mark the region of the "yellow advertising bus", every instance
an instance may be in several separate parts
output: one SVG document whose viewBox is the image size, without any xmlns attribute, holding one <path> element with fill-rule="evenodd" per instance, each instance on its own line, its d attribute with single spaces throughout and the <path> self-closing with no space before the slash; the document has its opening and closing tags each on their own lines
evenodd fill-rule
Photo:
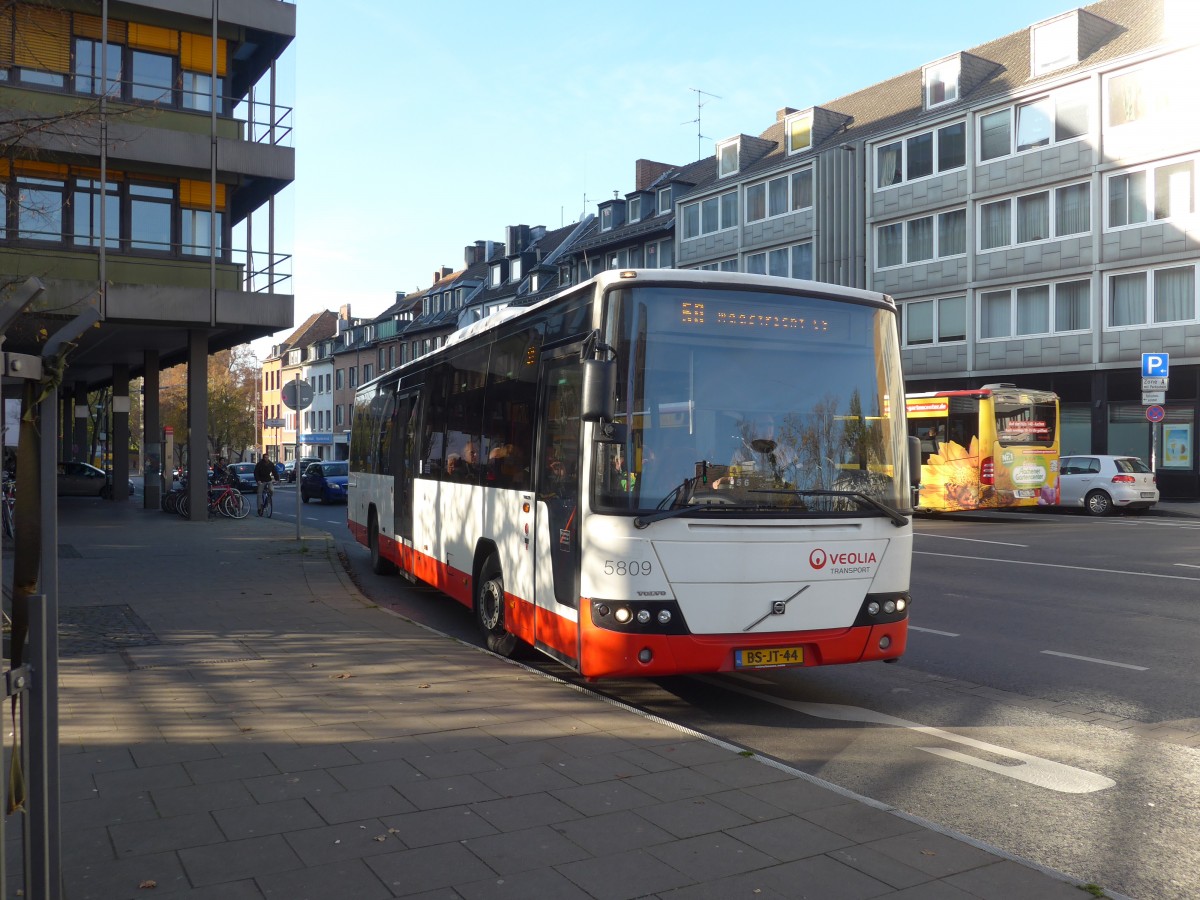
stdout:
<svg viewBox="0 0 1200 900">
<path fill-rule="evenodd" d="M 979 389 L 916 393 L 905 395 L 909 433 L 921 442 L 921 476 L 918 509 L 935 512 L 1056 505 L 1058 500 L 1059 423 L 1059 398 L 1051 391 L 1022 389 L 1010 384 L 991 384 Z"/>
</svg>

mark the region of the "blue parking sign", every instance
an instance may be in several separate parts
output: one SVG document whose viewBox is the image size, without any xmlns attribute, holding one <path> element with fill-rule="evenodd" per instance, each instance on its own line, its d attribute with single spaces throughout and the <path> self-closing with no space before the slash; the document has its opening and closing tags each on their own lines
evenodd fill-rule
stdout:
<svg viewBox="0 0 1200 900">
<path fill-rule="evenodd" d="M 1159 353 L 1142 353 L 1142 378 L 1161 377 L 1168 377 L 1169 361 L 1169 355 L 1166 351 Z"/>
</svg>

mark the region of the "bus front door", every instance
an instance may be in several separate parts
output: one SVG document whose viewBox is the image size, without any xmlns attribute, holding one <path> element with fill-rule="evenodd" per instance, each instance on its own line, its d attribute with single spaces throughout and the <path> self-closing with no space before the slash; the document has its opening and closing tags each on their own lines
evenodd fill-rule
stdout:
<svg viewBox="0 0 1200 900">
<path fill-rule="evenodd" d="M 579 563 L 580 557 L 578 511 L 580 487 L 580 404 L 582 377 L 578 344 L 542 359 L 537 458 L 534 474 L 534 486 L 537 512 L 535 526 L 535 588 L 536 610 L 535 643 L 538 648 L 572 666 L 577 666 L 580 657 L 579 640 Z"/>
</svg>

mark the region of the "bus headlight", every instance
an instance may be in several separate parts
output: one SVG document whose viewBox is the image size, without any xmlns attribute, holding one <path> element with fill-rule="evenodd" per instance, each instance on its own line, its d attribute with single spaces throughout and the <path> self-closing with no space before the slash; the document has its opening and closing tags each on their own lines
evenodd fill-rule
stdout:
<svg viewBox="0 0 1200 900">
<path fill-rule="evenodd" d="M 890 614 L 895 612 L 897 608 L 895 601 L 891 600 L 887 600 L 883 605 L 883 609 L 885 613 Z"/>
<path fill-rule="evenodd" d="M 666 625 L 671 621 L 671 612 L 667 609 L 662 609 L 658 612 L 657 619 L 659 624 Z"/>
<path fill-rule="evenodd" d="M 631 611 L 628 607 L 623 606 L 617 608 L 614 614 L 615 620 L 620 624 L 628 624 L 632 619 L 633 615 Z"/>
<path fill-rule="evenodd" d="M 642 609 L 637 612 L 636 618 L 639 623 L 644 625 L 650 622 L 651 618 L 651 613 L 647 609 Z"/>
<path fill-rule="evenodd" d="M 878 615 L 880 608 L 879 603 L 873 601 L 868 604 L 867 609 L 868 613 L 872 616 Z"/>
</svg>

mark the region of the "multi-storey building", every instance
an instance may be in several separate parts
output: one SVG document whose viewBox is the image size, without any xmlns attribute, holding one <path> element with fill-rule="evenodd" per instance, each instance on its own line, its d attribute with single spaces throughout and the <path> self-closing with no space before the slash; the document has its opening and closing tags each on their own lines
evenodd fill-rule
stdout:
<svg viewBox="0 0 1200 900">
<path fill-rule="evenodd" d="M 1153 459 L 1165 496 L 1199 496 L 1197 419 L 1200 397 L 1200 310 L 1195 299 L 1200 243 L 1195 184 L 1200 155 L 1200 87 L 1192 74 L 1200 62 L 1193 4 L 1176 0 L 1101 0 L 818 106 L 782 109 L 766 132 L 718 141 L 711 171 L 677 203 L 676 264 L 810 278 L 885 291 L 899 301 L 904 368 L 910 389 L 970 387 L 998 381 L 1056 390 L 1063 400 L 1062 450 L 1129 453 Z M 1141 397 L 1142 353 L 1171 356 L 1164 423 L 1151 427 Z"/>
<path fill-rule="evenodd" d="M 305 455 L 316 455 L 307 451 L 303 446 L 297 454 L 297 443 L 303 441 L 306 432 L 304 410 L 289 409 L 282 401 L 281 390 L 286 383 L 298 380 L 308 381 L 310 369 L 317 357 L 318 349 L 335 336 L 340 325 L 338 314 L 325 310 L 311 315 L 281 343 L 273 346 L 264 368 L 264 404 L 273 391 L 279 402 L 271 409 L 264 407 L 263 420 L 282 420 L 282 425 L 266 427 L 260 442 L 270 457 L 278 462 L 286 462 Z M 317 401 L 315 385 L 309 384 L 314 387 L 313 403 Z M 268 390 L 268 383 L 276 386 Z"/>
<path fill-rule="evenodd" d="M 269 215 L 249 225 L 295 177 L 289 111 L 275 106 L 275 63 L 295 35 L 295 5 L 274 0 L 245 0 L 220 5 L 147 0 L 63 0 L 53 3 L 18 0 L 0 9 L 0 135 L 5 143 L 0 178 L 9 201 L 0 237 L 0 283 L 15 285 L 35 275 L 45 288 L 6 332 L 5 350 L 39 354 L 40 334 L 79 333 L 60 391 L 70 409 L 86 411 L 87 391 L 104 385 L 114 387 L 114 493 L 123 497 L 128 473 L 129 379 L 143 375 L 148 504 L 158 503 L 159 371 L 182 361 L 189 363 L 189 457 L 206 458 L 208 354 L 268 335 L 292 323 L 293 304 L 282 259 L 260 248 L 274 246 Z M 85 446 L 86 419 L 67 416 L 61 447 Z M 94 317 L 99 327 L 83 328 Z"/>
</svg>

